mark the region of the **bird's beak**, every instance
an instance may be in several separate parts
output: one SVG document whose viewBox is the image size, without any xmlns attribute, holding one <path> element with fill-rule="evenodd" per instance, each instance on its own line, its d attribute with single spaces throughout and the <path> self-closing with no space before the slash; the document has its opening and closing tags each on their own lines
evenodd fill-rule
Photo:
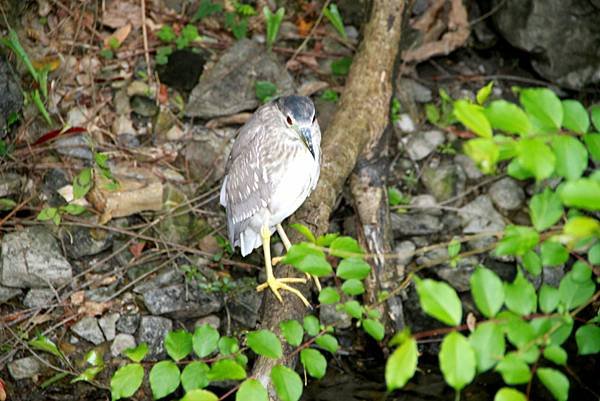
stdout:
<svg viewBox="0 0 600 401">
<path fill-rule="evenodd" d="M 312 132 L 310 128 L 304 127 L 300 127 L 299 132 L 301 138 L 304 143 L 314 158 L 315 158 L 314 148 L 312 142 Z"/>
</svg>

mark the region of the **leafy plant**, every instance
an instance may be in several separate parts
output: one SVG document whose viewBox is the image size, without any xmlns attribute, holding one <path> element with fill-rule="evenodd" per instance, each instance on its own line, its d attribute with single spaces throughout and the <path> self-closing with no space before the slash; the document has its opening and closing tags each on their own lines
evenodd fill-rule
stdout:
<svg viewBox="0 0 600 401">
<path fill-rule="evenodd" d="M 285 13 L 285 8 L 279 8 L 276 13 L 273 13 L 266 5 L 263 9 L 263 13 L 265 17 L 266 25 L 266 38 L 267 48 L 271 49 L 276 39 Z"/>
<path fill-rule="evenodd" d="M 256 81 L 255 86 L 255 91 L 256 97 L 262 102 L 260 103 L 265 103 L 273 99 L 277 94 L 277 89 L 276 85 L 271 82 L 267 81 Z"/>
<path fill-rule="evenodd" d="M 155 59 L 156 63 L 163 65 L 167 63 L 169 55 L 173 52 L 175 48 L 180 50 L 189 47 L 191 43 L 201 38 L 200 37 L 196 25 L 188 24 L 182 28 L 178 35 L 170 25 L 163 25 L 159 31 L 157 31 L 156 36 L 164 43 L 168 45 L 166 46 L 157 47 Z"/>
<path fill-rule="evenodd" d="M 321 99 L 325 101 L 337 103 L 339 100 L 339 93 L 331 89 L 325 89 L 321 95 L 320 98 Z"/>
<path fill-rule="evenodd" d="M 348 57 L 343 57 L 332 61 L 331 66 L 331 71 L 333 75 L 340 76 L 344 76 L 348 75 L 352 62 L 352 58 Z"/>
<path fill-rule="evenodd" d="M 323 8 L 323 13 L 325 16 L 336 30 L 341 37 L 345 40 L 347 40 L 347 35 L 344 26 L 343 21 L 336 4 L 332 2 L 327 9 L 327 7 Z"/>
<path fill-rule="evenodd" d="M 218 13 L 222 12 L 223 8 L 221 4 L 214 3 L 210 0 L 201 0 L 199 7 L 192 19 L 192 22 L 196 22 L 202 19 Z"/>
</svg>

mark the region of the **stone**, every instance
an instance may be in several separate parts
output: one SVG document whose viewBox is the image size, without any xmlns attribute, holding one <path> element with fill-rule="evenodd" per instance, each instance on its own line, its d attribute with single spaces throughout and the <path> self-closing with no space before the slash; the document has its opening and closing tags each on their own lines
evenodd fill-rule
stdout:
<svg viewBox="0 0 600 401">
<path fill-rule="evenodd" d="M 116 324 L 120 317 L 119 313 L 111 313 L 103 316 L 97 321 L 103 333 L 106 340 L 110 341 L 114 339 L 116 334 Z"/>
<path fill-rule="evenodd" d="M 50 286 L 57 287 L 71 283 L 72 278 L 72 267 L 61 253 L 56 239 L 45 227 L 37 226 L 6 234 L 2 240 L 2 269 L 0 278 L 1 284 L 11 287 L 26 288 L 42 288 Z"/>
<path fill-rule="evenodd" d="M 265 46 L 247 39 L 243 39 L 238 41 L 225 52 L 213 67 L 203 72 L 198 83 L 191 93 L 184 112 L 187 117 L 196 117 L 205 119 L 234 114 L 243 111 L 255 109 L 260 104 L 255 92 L 255 85 L 257 81 L 268 81 L 273 83 L 277 88 L 278 95 L 289 95 L 295 91 L 293 78 L 275 56 L 266 50 Z"/>
<path fill-rule="evenodd" d="M 431 195 L 427 194 L 419 195 L 412 198 L 410 204 L 412 206 L 417 210 L 431 215 L 440 216 L 444 213 L 438 206 L 439 206 L 435 198 Z"/>
<path fill-rule="evenodd" d="M 338 311 L 335 305 L 321 305 L 319 309 L 319 313 L 320 321 L 323 325 L 335 325 L 336 328 L 342 329 L 346 329 L 351 327 L 352 323 L 351 317 L 343 311 Z"/>
<path fill-rule="evenodd" d="M 18 78 L 11 66 L 4 57 L 0 57 L 0 93 L 3 93 L 0 97 L 0 133 L 4 131 L 7 127 L 6 123 L 10 120 L 9 117 L 19 112 L 23 105 L 23 92 L 20 86 Z"/>
<path fill-rule="evenodd" d="M 21 290 L 17 288 L 3 287 L 5 286 L 0 285 L 0 304 L 4 303 L 12 299 L 13 298 L 22 294 L 22 290 Z"/>
<path fill-rule="evenodd" d="M 61 137 L 60 137 L 54 141 L 55 147 L 58 153 L 70 157 L 86 160 L 93 160 L 93 154 L 88 143 L 86 138 L 82 135 L 70 135 Z"/>
<path fill-rule="evenodd" d="M 221 322 L 219 317 L 215 315 L 208 315 L 197 320 L 194 324 L 194 328 L 200 327 L 206 324 L 207 324 L 217 330 L 221 327 L 220 326 Z"/>
<path fill-rule="evenodd" d="M 34 288 L 29 290 L 24 299 L 23 303 L 26 307 L 30 308 L 47 307 L 55 301 L 56 302 L 55 296 L 56 297 L 55 293 L 53 289 L 40 289 Z"/>
<path fill-rule="evenodd" d="M 100 344 L 105 341 L 102 331 L 100 327 L 96 318 L 87 316 L 83 318 L 72 326 L 71 325 L 71 330 L 80 337 L 96 345 Z"/>
<path fill-rule="evenodd" d="M 23 358 L 19 359 L 13 361 L 8 364 L 8 370 L 11 376 L 16 380 L 26 379 L 31 378 L 41 373 L 44 366 L 37 358 L 33 356 Z"/>
<path fill-rule="evenodd" d="M 420 132 L 410 135 L 407 139 L 406 150 L 410 158 L 414 161 L 422 160 L 436 150 L 438 146 L 439 146 L 445 142 L 445 136 L 440 130 L 432 130 L 430 131 Z"/>
<path fill-rule="evenodd" d="M 416 235 L 428 235 L 438 233 L 443 229 L 443 225 L 438 217 L 423 213 L 419 213 L 401 214 L 391 213 L 391 225 L 395 237 L 402 237 Z"/>
<path fill-rule="evenodd" d="M 83 257 L 96 255 L 108 249 L 112 246 L 112 235 L 110 235 L 108 231 L 98 230 L 94 230 L 84 227 L 70 227 L 64 230 L 65 231 L 62 237 L 62 242 L 65 246 L 68 256 L 74 259 L 79 259 Z"/>
<path fill-rule="evenodd" d="M 501 216 L 494 208 L 492 202 L 487 195 L 480 195 L 471 202 L 460 209 L 459 214 L 464 226 L 463 233 L 470 234 L 486 231 L 494 232 L 504 230 L 505 224 Z"/>
<path fill-rule="evenodd" d="M 478 180 L 483 177 L 483 173 L 478 169 L 475 163 L 472 159 L 467 156 L 463 154 L 459 154 L 454 157 L 455 163 L 459 164 L 463 169 L 466 175 L 469 180 Z"/>
<path fill-rule="evenodd" d="M 155 100 L 145 96 L 136 95 L 130 98 L 130 105 L 133 113 L 135 113 L 143 117 L 153 117 L 157 115 L 159 111 L 159 108 L 156 104 Z"/>
<path fill-rule="evenodd" d="M 405 266 L 410 263 L 414 256 L 416 248 L 416 245 L 411 241 L 406 240 L 401 242 L 395 246 L 394 250 L 394 254 L 395 254 L 397 258 L 396 260 L 398 265 Z"/>
<path fill-rule="evenodd" d="M 435 273 L 442 279 L 450 284 L 455 289 L 459 292 L 466 292 L 470 290 L 470 278 L 476 267 L 479 263 L 479 259 L 476 257 L 466 257 L 459 259 L 456 267 L 453 267 L 446 265 L 435 269 Z"/>
<path fill-rule="evenodd" d="M 216 180 L 221 178 L 225 172 L 225 167 L 229 153 L 237 132 L 235 128 L 208 129 L 198 126 L 191 127 L 192 133 L 192 140 L 188 141 L 180 152 L 180 156 L 181 162 L 189 165 L 189 170 L 192 178 L 203 182 L 206 180 Z"/>
<path fill-rule="evenodd" d="M 131 314 L 125 314 L 120 316 L 116 324 L 116 329 L 121 333 L 129 334 L 133 334 L 137 331 L 140 321 L 141 317 L 139 314 L 135 314 L 129 313 Z"/>
<path fill-rule="evenodd" d="M 259 312 L 262 302 L 263 297 L 262 294 L 257 292 L 253 289 L 239 293 L 232 299 L 228 305 L 228 309 L 232 319 L 239 323 L 243 327 L 251 329 L 255 327 L 259 317 Z"/>
<path fill-rule="evenodd" d="M 124 350 L 135 347 L 136 345 L 136 341 L 132 334 L 128 334 L 121 333 L 116 335 L 110 347 L 112 357 L 117 357 L 121 355 Z"/>
<path fill-rule="evenodd" d="M 431 89 L 412 79 L 404 77 L 399 74 L 399 77 L 396 81 L 396 91 L 410 94 L 410 95 L 416 103 L 427 103 L 431 102 L 433 98 Z"/>
<path fill-rule="evenodd" d="M 394 125 L 402 132 L 407 133 L 411 133 L 415 131 L 416 127 L 415 123 L 411 117 L 410 114 L 406 113 L 401 113 L 398 117 L 397 121 L 395 121 Z"/>
<path fill-rule="evenodd" d="M 169 268 L 162 271 L 154 278 L 146 281 L 139 285 L 135 286 L 133 291 L 139 294 L 143 294 L 151 290 L 162 287 L 175 284 L 179 284 L 184 283 L 185 278 L 182 271 L 176 268 Z"/>
<path fill-rule="evenodd" d="M 431 194 L 440 202 L 447 200 L 463 192 L 465 188 L 466 176 L 460 165 L 448 162 L 443 162 L 439 164 L 432 163 L 423 168 L 421 180 L 428 191 Z"/>
<path fill-rule="evenodd" d="M 19 194 L 22 190 L 27 180 L 26 177 L 13 173 L 3 173 L 0 177 L 0 198 L 4 198 L 13 195 Z"/>
<path fill-rule="evenodd" d="M 525 200 L 525 194 L 522 188 L 517 183 L 515 180 L 509 177 L 504 178 L 495 182 L 490 188 L 488 193 L 493 202 L 498 208 L 509 211 L 521 208 Z"/>
<path fill-rule="evenodd" d="M 147 355 L 151 358 L 159 358 L 164 356 L 164 351 L 163 340 L 167 333 L 173 329 L 173 322 L 169 319 L 163 317 L 153 316 L 142 316 L 137 338 L 137 343 L 140 343 L 144 342 L 148 344 L 149 351 Z"/>
<path fill-rule="evenodd" d="M 222 306 L 222 301 L 213 294 L 202 290 L 192 283 L 186 287 L 186 284 L 176 284 L 158 288 L 150 289 L 143 294 L 144 303 L 149 312 L 154 315 L 168 315 L 176 319 L 196 318 L 203 316 L 219 311 Z"/>
</svg>

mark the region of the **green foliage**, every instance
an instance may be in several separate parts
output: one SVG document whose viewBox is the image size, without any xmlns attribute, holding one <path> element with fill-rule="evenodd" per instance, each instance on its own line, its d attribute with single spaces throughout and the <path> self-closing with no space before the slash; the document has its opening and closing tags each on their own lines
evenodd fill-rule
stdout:
<svg viewBox="0 0 600 401">
<path fill-rule="evenodd" d="M 125 349 L 124 353 L 128 358 L 134 362 L 139 362 L 143 360 L 146 355 L 148 351 L 148 347 L 146 343 L 142 343 L 137 346 L 133 348 Z"/>
<path fill-rule="evenodd" d="M 323 13 L 328 20 L 338 33 L 344 40 L 347 40 L 347 35 L 344 27 L 343 20 L 335 3 L 331 3 L 328 8 L 323 8 Z"/>
<path fill-rule="evenodd" d="M 445 381 L 453 388 L 458 391 L 471 382 L 475 376 L 476 370 L 476 364 L 475 353 L 468 341 L 464 336 L 457 332 L 453 332 L 444 337 L 439 354 L 440 368 L 444 376 Z"/>
<path fill-rule="evenodd" d="M 429 279 L 415 279 L 416 287 L 422 309 L 427 314 L 448 325 L 453 326 L 459 325 L 462 319 L 462 305 L 455 290 L 447 284 L 443 282 L 439 282 Z"/>
<path fill-rule="evenodd" d="M 417 343 L 414 338 L 408 338 L 393 352 L 386 363 L 385 372 L 385 378 L 387 387 L 389 391 L 401 388 L 414 376 L 417 366 L 418 354 Z"/>
<path fill-rule="evenodd" d="M 189 355 L 192 351 L 192 335 L 188 332 L 184 330 L 178 330 L 176 331 L 172 331 L 167 334 L 164 340 L 165 350 L 166 348 L 167 353 L 173 360 L 178 361 L 184 358 Z"/>
<path fill-rule="evenodd" d="M 569 387 L 569 381 L 567 377 L 561 372 L 551 368 L 539 368 L 536 372 L 538 378 L 550 392 L 554 397 L 558 401 L 565 401 L 568 399 Z"/>
<path fill-rule="evenodd" d="M 471 291 L 476 305 L 483 315 L 489 318 L 493 317 L 498 313 L 504 302 L 505 297 L 504 288 L 501 279 L 492 271 L 483 266 L 479 266 L 470 278 Z"/>
<path fill-rule="evenodd" d="M 236 401 L 268 401 L 269 399 L 267 391 L 262 384 L 258 381 L 254 379 L 246 379 L 241 385 L 239 389 L 236 394 Z"/>
<path fill-rule="evenodd" d="M 217 348 L 219 341 L 220 336 L 217 330 L 207 324 L 205 324 L 195 329 L 192 340 L 193 349 L 197 356 L 201 358 L 205 357 L 211 354 Z"/>
<path fill-rule="evenodd" d="M 322 378 L 325 374 L 327 366 L 327 362 L 325 358 L 318 350 L 310 348 L 306 348 L 301 351 L 300 356 L 300 360 L 302 364 L 310 376 L 318 379 Z"/>
<path fill-rule="evenodd" d="M 478 325 L 469 337 L 469 342 L 475 352 L 477 369 L 480 373 L 488 370 L 494 367 L 499 360 L 501 359 L 505 352 L 505 343 L 504 334 L 500 326 L 494 322 L 485 322 Z"/>
<path fill-rule="evenodd" d="M 293 346 L 299 346 L 302 342 L 304 334 L 304 330 L 301 324 L 296 320 L 287 320 L 281 322 L 279 326 L 283 336 L 288 343 Z"/>
<path fill-rule="evenodd" d="M 291 369 L 281 365 L 276 365 L 271 371 L 271 379 L 278 396 L 282 401 L 296 401 L 300 399 L 303 389 L 302 381 L 298 374 Z"/>
<path fill-rule="evenodd" d="M 39 333 L 34 339 L 30 340 L 28 344 L 34 349 L 42 351 L 51 354 L 60 358 L 64 359 L 63 355 L 54 342 L 47 337 Z"/>
<path fill-rule="evenodd" d="M 192 22 L 196 22 L 202 19 L 218 13 L 222 12 L 223 9 L 221 4 L 214 3 L 210 0 L 201 0 L 198 9 L 192 18 Z"/>
<path fill-rule="evenodd" d="M 272 13 L 272 12 L 266 5 L 263 9 L 263 13 L 265 17 L 266 27 L 266 38 L 267 48 L 271 49 L 276 40 L 285 12 L 285 8 L 279 8 L 276 13 Z"/>
<path fill-rule="evenodd" d="M 140 386 L 141 386 L 144 375 L 144 368 L 138 363 L 131 363 L 121 367 L 116 371 L 112 377 L 110 385 L 111 389 L 111 397 L 113 401 L 123 398 L 127 398 L 133 396 Z"/>
<path fill-rule="evenodd" d="M 332 61 L 331 66 L 331 71 L 333 75 L 338 76 L 345 76 L 349 74 L 351 63 L 352 65 L 352 58 L 348 57 L 343 57 Z"/>
<path fill-rule="evenodd" d="M 339 101 L 339 93 L 331 89 L 325 89 L 321 95 L 320 94 L 320 99 L 326 101 L 335 103 Z"/>
<path fill-rule="evenodd" d="M 171 361 L 160 361 L 153 366 L 149 374 L 149 380 L 154 400 L 155 399 L 163 398 L 176 390 L 180 383 L 180 373 L 179 369 L 175 363 Z"/>
<path fill-rule="evenodd" d="M 277 94 L 277 89 L 276 85 L 268 81 L 256 81 L 255 86 L 255 93 L 257 98 L 263 103 L 265 103 L 273 99 Z"/>
<path fill-rule="evenodd" d="M 260 355 L 276 359 L 282 357 L 282 349 L 280 341 L 274 333 L 268 330 L 259 330 L 248 333 L 247 338 L 247 344 L 254 352 Z"/>
</svg>

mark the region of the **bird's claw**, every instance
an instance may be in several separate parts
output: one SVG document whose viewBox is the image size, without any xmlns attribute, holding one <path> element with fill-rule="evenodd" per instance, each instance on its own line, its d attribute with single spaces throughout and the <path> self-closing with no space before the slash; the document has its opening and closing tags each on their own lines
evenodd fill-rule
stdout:
<svg viewBox="0 0 600 401">
<path fill-rule="evenodd" d="M 307 282 L 313 280 L 318 291 L 320 292 L 322 288 L 318 277 L 316 276 L 310 275 L 309 273 L 305 273 L 307 278 Z M 284 257 L 282 256 L 278 256 L 280 257 L 274 257 L 271 262 L 273 267 L 274 266 L 281 262 L 281 261 Z"/>
<path fill-rule="evenodd" d="M 311 307 L 309 302 L 299 290 L 288 285 L 285 283 L 306 283 L 306 279 L 302 278 L 277 278 L 274 277 L 267 279 L 267 281 L 257 286 L 256 289 L 259 292 L 269 287 L 279 301 L 283 304 L 283 299 L 281 295 L 278 290 L 286 290 L 293 293 L 300 298 L 306 307 Z"/>
</svg>

